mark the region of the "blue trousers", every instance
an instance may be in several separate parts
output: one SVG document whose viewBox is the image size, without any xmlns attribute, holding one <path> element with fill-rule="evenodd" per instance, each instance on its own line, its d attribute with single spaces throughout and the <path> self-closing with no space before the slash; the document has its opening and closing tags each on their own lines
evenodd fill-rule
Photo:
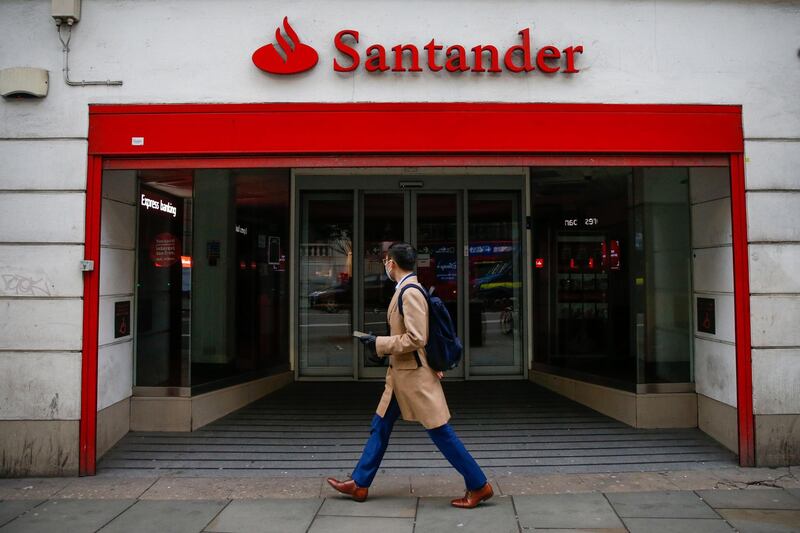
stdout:
<svg viewBox="0 0 800 533">
<path fill-rule="evenodd" d="M 372 483 L 385 453 L 394 424 L 400 414 L 400 409 L 394 395 L 383 418 L 376 413 L 372 420 L 370 436 L 366 444 L 361 457 L 351 477 L 359 487 L 369 487 Z M 467 490 L 476 490 L 484 486 L 488 480 L 474 459 L 466 449 L 449 424 L 426 431 L 442 454 L 459 473 L 464 477 Z"/>
</svg>

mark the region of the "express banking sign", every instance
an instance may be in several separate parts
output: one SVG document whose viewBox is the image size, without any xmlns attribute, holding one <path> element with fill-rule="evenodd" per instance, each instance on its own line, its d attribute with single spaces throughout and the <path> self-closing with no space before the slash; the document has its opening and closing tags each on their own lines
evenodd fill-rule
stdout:
<svg viewBox="0 0 800 533">
<path fill-rule="evenodd" d="M 573 74 L 580 72 L 576 65 L 577 57 L 585 52 L 583 45 L 573 45 L 563 48 L 548 44 L 535 51 L 532 47 L 533 39 L 529 27 L 518 31 L 519 41 L 504 50 L 492 44 L 479 44 L 469 47 L 459 44 L 446 45 L 433 38 L 422 46 L 404 43 L 389 46 L 377 43 L 371 44 L 361 51 L 359 31 L 351 29 L 342 29 L 332 38 L 337 54 L 332 63 L 335 72 L 351 72 L 361 68 L 368 72 L 378 73 L 387 71 L 400 72 L 444 71 L 449 72 L 500 73 L 505 70 L 514 73 L 526 73 L 537 71 L 548 74 L 560 73 Z M 253 53 L 252 60 L 259 69 L 273 74 L 286 75 L 295 74 L 310 70 L 317 65 L 319 57 L 315 49 L 302 41 L 285 16 L 283 22 L 284 37 L 280 27 L 274 32 L 277 45 L 270 43 L 259 48 Z"/>
</svg>

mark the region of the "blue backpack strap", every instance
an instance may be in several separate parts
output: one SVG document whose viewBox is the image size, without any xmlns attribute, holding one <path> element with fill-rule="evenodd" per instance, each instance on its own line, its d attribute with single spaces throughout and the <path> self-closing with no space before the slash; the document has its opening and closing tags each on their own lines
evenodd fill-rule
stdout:
<svg viewBox="0 0 800 533">
<path fill-rule="evenodd" d="M 410 284 L 403 287 L 398 298 L 398 309 L 401 316 L 404 316 L 403 309 L 403 296 L 406 291 L 410 288 L 415 288 L 421 292 L 425 298 L 428 303 L 428 293 L 424 288 L 417 284 Z"/>
</svg>

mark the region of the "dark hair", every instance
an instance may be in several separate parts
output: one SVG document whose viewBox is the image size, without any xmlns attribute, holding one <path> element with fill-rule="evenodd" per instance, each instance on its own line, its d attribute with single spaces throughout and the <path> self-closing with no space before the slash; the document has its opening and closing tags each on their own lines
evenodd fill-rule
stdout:
<svg viewBox="0 0 800 533">
<path fill-rule="evenodd" d="M 417 252 L 415 248 L 409 244 L 404 242 L 396 242 L 389 247 L 387 251 L 387 257 L 392 260 L 402 269 L 406 271 L 411 271 L 415 270 L 416 264 Z"/>
</svg>

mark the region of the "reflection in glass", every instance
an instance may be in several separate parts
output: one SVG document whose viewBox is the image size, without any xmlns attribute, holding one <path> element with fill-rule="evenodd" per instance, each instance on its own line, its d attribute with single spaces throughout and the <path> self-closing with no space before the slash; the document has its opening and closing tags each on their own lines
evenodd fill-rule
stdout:
<svg viewBox="0 0 800 533">
<path fill-rule="evenodd" d="M 376 335 L 388 335 L 389 331 L 386 316 L 387 310 L 396 286 L 385 274 L 384 266 L 382 261 L 386 251 L 392 243 L 404 240 L 404 198 L 402 194 L 364 194 L 364 240 L 363 287 L 363 329 Z M 365 366 L 381 366 L 365 358 Z"/>
<path fill-rule="evenodd" d="M 480 366 L 507 367 L 501 370 L 505 373 L 513 373 L 521 366 L 522 342 L 520 313 L 521 307 L 521 291 L 519 221 L 516 194 L 469 193 L 468 225 L 470 333 L 469 337 L 471 369 L 480 373 Z"/>
<path fill-rule="evenodd" d="M 300 371 L 307 373 L 337 373 L 343 375 L 352 375 L 353 342 L 352 338 L 353 322 L 352 257 L 353 211 L 352 194 L 305 194 L 302 199 L 299 274 L 299 301 Z"/>
<path fill-rule="evenodd" d="M 636 380 L 636 359 L 631 350 L 631 295 L 630 288 L 629 189 L 631 169 L 596 169 L 564 168 L 553 170 L 537 170 L 532 173 L 533 196 L 534 318 L 534 357 L 536 362 L 607 379 L 609 384 L 629 388 Z"/>
<path fill-rule="evenodd" d="M 640 330 L 639 370 L 638 375 L 639 383 L 683 383 L 691 381 L 691 241 L 688 168 L 644 168 L 634 172 L 635 210 L 636 225 L 642 227 L 644 235 L 643 247 L 637 248 L 634 258 L 637 275 L 644 278 L 645 284 L 635 286 L 642 306 L 636 309 L 646 317 L 644 332 Z"/>
<path fill-rule="evenodd" d="M 142 387 L 157 387 L 162 386 L 189 387 L 189 370 L 191 311 L 191 267 L 181 257 L 191 257 L 191 184 L 191 172 L 181 176 L 171 173 L 172 186 L 165 186 L 156 182 L 149 183 L 142 181 L 139 188 L 137 302 L 136 374 L 135 385 Z"/>
<path fill-rule="evenodd" d="M 141 206 L 139 215 L 138 310 L 136 386 L 191 386 L 193 395 L 288 368 L 288 262 L 289 174 L 283 170 L 214 170 L 139 171 L 141 193 L 157 202 L 158 208 Z"/>
<path fill-rule="evenodd" d="M 687 168 L 637 168 L 622 167 L 538 169 L 532 172 L 534 229 L 534 363 L 566 371 L 579 377 L 630 390 L 637 390 L 637 385 L 649 383 L 685 383 L 691 381 L 691 234 Z"/>
<path fill-rule="evenodd" d="M 458 237 L 457 224 L 457 196 L 453 194 L 418 194 L 417 199 L 417 269 L 418 279 L 427 290 L 431 289 L 445 304 L 453 320 L 453 324 L 458 324 L 458 264 L 457 241 Z"/>
</svg>

